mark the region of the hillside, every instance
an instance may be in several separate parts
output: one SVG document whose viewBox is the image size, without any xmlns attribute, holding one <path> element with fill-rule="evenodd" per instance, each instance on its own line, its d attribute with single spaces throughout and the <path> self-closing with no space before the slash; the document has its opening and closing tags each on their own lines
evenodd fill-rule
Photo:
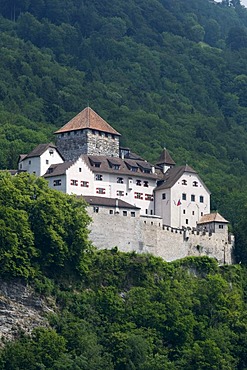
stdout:
<svg viewBox="0 0 247 370">
<path fill-rule="evenodd" d="M 104 370 L 162 370 L 166 369 L 217 370 L 245 370 L 247 365 L 246 346 L 247 320 L 246 315 L 246 296 L 247 280 L 246 267 L 242 265 L 218 266 L 215 260 L 207 257 L 191 257 L 170 263 L 150 255 L 130 253 L 121 253 L 117 249 L 96 251 L 89 243 L 87 237 L 88 216 L 83 203 L 77 198 L 49 189 L 46 181 L 24 173 L 18 176 L 12 176 L 8 172 L 0 174 L 0 323 L 0 370 Z"/>
<path fill-rule="evenodd" d="M 204 0 L 177 1 L 163 0 L 120 1 L 110 2 L 86 1 L 77 4 L 77 0 L 63 1 L 1 1 L 0 28 L 1 32 L 0 109 L 0 168 L 15 168 L 19 153 L 28 151 L 37 143 L 52 140 L 52 132 L 89 104 L 122 134 L 122 143 L 151 161 L 155 161 L 164 145 L 169 149 L 174 159 L 180 164 L 189 163 L 200 173 L 212 192 L 212 208 L 220 210 L 233 224 L 239 219 L 238 210 L 246 197 L 247 133 L 246 82 L 247 10 L 239 5 L 237 1 L 231 2 L 236 6 L 227 6 L 226 2 L 217 4 Z"/>
</svg>

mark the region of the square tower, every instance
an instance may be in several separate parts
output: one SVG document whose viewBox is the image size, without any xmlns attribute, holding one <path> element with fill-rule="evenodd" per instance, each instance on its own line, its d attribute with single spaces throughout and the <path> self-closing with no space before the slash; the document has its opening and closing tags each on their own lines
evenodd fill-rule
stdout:
<svg viewBox="0 0 247 370">
<path fill-rule="evenodd" d="M 102 118 L 94 111 L 89 107 L 87 107 L 55 133 L 56 137 L 56 145 L 59 150 L 67 161 L 76 160 L 81 154 L 115 157 L 119 157 L 119 140 L 120 134 L 114 129 Z"/>
</svg>

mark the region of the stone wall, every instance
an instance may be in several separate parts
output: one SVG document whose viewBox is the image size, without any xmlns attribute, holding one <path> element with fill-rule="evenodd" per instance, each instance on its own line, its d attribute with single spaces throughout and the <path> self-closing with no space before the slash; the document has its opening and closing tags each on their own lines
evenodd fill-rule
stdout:
<svg viewBox="0 0 247 370">
<path fill-rule="evenodd" d="M 79 130 L 62 133 L 56 135 L 56 145 L 57 147 L 64 157 L 66 161 L 76 160 L 79 156 L 83 154 L 94 155 L 99 155 L 113 157 L 119 157 L 119 136 L 96 131 L 97 132 L 87 129 Z"/>
<path fill-rule="evenodd" d="M 124 217 L 120 214 L 115 214 L 111 215 L 101 209 L 96 215 L 89 208 L 89 213 L 93 220 L 90 237 L 94 245 L 100 249 L 110 249 L 116 246 L 123 252 L 128 252 L 135 251 L 138 253 L 149 253 L 162 258 L 167 261 L 179 259 L 189 256 L 201 256 L 206 255 L 213 258 L 216 258 L 219 264 L 229 264 L 233 263 L 232 256 L 232 251 L 234 243 L 233 236 L 229 237 L 227 231 L 221 234 L 217 233 L 200 232 L 189 230 L 176 229 L 169 227 L 163 226 L 161 218 L 148 216 L 132 217 Z"/>
</svg>

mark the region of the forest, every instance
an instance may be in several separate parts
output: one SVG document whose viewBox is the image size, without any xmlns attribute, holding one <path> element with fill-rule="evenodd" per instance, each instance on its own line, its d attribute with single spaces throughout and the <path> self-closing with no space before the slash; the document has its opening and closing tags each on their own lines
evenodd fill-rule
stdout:
<svg viewBox="0 0 247 370">
<path fill-rule="evenodd" d="M 0 275 L 7 279 L 20 279 L 33 285 L 40 294 L 53 296 L 58 308 L 57 313 L 49 317 L 50 327 L 36 329 L 30 337 L 20 333 L 16 341 L 8 343 L 0 351 L 0 370 L 70 369 L 159 370 L 163 369 L 242 370 L 247 368 L 246 266 L 247 256 L 247 11 L 238 0 L 223 0 L 219 3 L 207 0 L 0 0 L 0 170 L 16 169 L 19 154 L 28 152 L 38 144 L 53 141 L 53 132 L 89 105 L 123 135 L 120 143 L 155 164 L 164 145 L 178 164 L 187 163 L 197 171 L 212 193 L 212 209 L 220 212 L 230 223 L 236 238 L 235 256 L 237 265 L 217 267 L 216 261 L 205 258 L 191 258 L 171 263 L 150 256 L 120 253 L 116 248 L 111 251 L 96 251 L 88 240 L 88 217 L 83 203 L 74 198 L 49 190 L 44 180 L 23 175 L 13 178 L 5 171 L 0 172 Z"/>
<path fill-rule="evenodd" d="M 122 144 L 155 164 L 163 147 L 167 147 L 177 164 L 188 164 L 196 169 L 212 193 L 212 209 L 220 212 L 230 222 L 237 237 L 235 253 L 238 261 L 246 262 L 246 232 L 242 232 L 245 225 L 247 195 L 246 188 L 247 174 L 247 109 L 246 105 L 247 89 L 247 10 L 237 0 L 217 2 L 206 0 L 150 0 L 104 1 L 104 4 L 96 0 L 0 0 L 0 165 L 0 169 L 13 169 L 17 167 L 18 154 L 30 151 L 37 143 L 53 141 L 53 132 L 67 122 L 88 104 L 122 134 Z"/>
<path fill-rule="evenodd" d="M 246 266 L 240 264 L 219 266 L 215 260 L 207 257 L 191 257 L 168 263 L 154 256 L 119 252 L 116 247 L 111 250 L 96 250 L 88 240 L 87 227 L 90 221 L 84 204 L 80 199 L 49 189 L 46 180 L 24 173 L 13 177 L 7 171 L 0 174 L 0 277 L 10 281 L 15 279 L 32 285 L 39 295 L 52 298 L 53 308 L 48 315 L 49 326 L 35 328 L 30 336 L 19 330 L 14 341 L 4 342 L 0 349 L 0 370 L 7 370 L 165 370 L 176 369 L 207 370 L 243 370 L 247 368 L 247 281 Z"/>
</svg>

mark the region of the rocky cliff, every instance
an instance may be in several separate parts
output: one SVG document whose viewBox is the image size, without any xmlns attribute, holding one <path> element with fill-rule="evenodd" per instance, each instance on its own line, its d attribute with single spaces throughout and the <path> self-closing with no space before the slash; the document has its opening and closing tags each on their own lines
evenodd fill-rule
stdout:
<svg viewBox="0 0 247 370">
<path fill-rule="evenodd" d="M 47 303 L 47 301 L 37 294 L 34 291 L 30 286 L 18 281 L 7 282 L 0 279 L 0 345 L 2 345 L 5 341 L 13 339 L 21 332 L 30 333 L 35 327 L 42 326 L 48 326 L 47 314 L 53 312 L 52 305 Z"/>
</svg>

